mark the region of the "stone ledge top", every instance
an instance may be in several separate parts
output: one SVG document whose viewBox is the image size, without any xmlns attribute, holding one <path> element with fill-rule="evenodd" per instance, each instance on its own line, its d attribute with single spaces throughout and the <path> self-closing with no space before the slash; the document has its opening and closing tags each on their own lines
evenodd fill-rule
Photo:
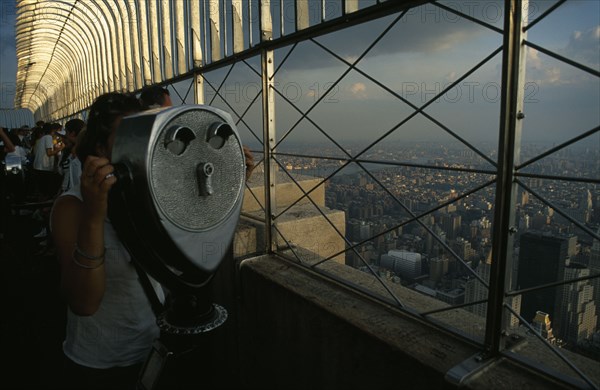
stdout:
<svg viewBox="0 0 600 390">
<path fill-rule="evenodd" d="M 374 299 L 275 255 L 263 255 L 241 261 L 242 270 L 254 273 L 267 280 L 284 288 L 357 328 L 376 339 L 388 345 L 399 353 L 416 360 L 445 376 L 449 370 L 480 352 L 480 348 L 453 334 L 422 321 Z M 464 382 L 461 387 L 472 389 L 508 389 L 512 390 L 520 388 L 537 389 L 557 389 L 566 387 L 549 377 L 537 373 L 501 357 Z M 333 267 L 350 268 L 345 266 L 332 264 Z"/>
</svg>

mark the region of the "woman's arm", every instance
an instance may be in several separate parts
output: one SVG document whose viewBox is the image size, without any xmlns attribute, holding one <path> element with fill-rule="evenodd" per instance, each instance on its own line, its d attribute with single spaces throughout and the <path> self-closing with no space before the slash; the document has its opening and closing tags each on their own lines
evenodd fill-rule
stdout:
<svg viewBox="0 0 600 390">
<path fill-rule="evenodd" d="M 94 248 L 104 248 L 103 227 L 85 219 L 83 212 L 84 206 L 80 200 L 71 196 L 64 196 L 57 199 L 53 208 L 51 227 L 57 253 L 61 268 L 61 289 L 65 295 L 69 306 L 74 313 L 83 316 L 88 316 L 93 314 L 98 310 L 105 291 L 105 272 L 103 262 L 81 259 L 76 252 L 77 247 L 81 251 L 90 251 Z M 96 253 L 101 254 L 100 250 Z"/>
<path fill-rule="evenodd" d="M 84 165 L 81 180 L 81 190 L 83 202 L 76 198 L 69 196 L 60 197 L 55 204 L 52 215 L 52 230 L 61 266 L 61 286 L 71 310 L 77 314 L 84 316 L 94 314 L 98 309 L 102 300 L 106 286 L 104 263 L 105 250 L 104 235 L 104 223 L 107 213 L 108 192 L 117 179 L 112 175 L 113 168 L 107 159 L 89 156 Z"/>
<path fill-rule="evenodd" d="M 6 153 L 10 153 L 14 152 L 16 148 L 6 133 L 5 134 L 4 128 L 0 127 L 0 138 L 4 143 L 4 150 Z"/>
</svg>

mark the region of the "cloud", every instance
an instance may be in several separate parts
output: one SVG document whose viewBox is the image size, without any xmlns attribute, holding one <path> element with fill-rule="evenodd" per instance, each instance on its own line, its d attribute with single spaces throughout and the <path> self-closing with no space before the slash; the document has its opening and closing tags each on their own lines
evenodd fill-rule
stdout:
<svg viewBox="0 0 600 390">
<path fill-rule="evenodd" d="M 450 83 L 454 82 L 455 81 L 457 77 L 457 73 L 454 71 L 452 71 L 445 76 L 445 80 Z"/>
<path fill-rule="evenodd" d="M 561 68 L 550 62 L 545 58 L 540 57 L 539 53 L 537 50 L 530 48 L 527 53 L 527 70 L 526 77 L 528 82 L 536 83 L 538 86 L 543 85 L 558 85 L 569 84 L 570 81 L 561 78 Z"/>
<path fill-rule="evenodd" d="M 365 84 L 361 82 L 356 82 L 358 83 L 353 83 L 349 88 L 349 90 L 354 97 L 358 99 L 366 99 L 367 97 L 367 88 Z"/>
<path fill-rule="evenodd" d="M 527 79 L 541 85 L 550 85 L 554 86 L 585 83 L 589 82 L 590 78 L 588 74 L 562 62 L 545 55 L 542 55 L 536 50 L 529 47 L 527 57 Z M 573 31 L 570 37 L 568 44 L 562 49 L 555 51 L 559 54 L 594 69 L 599 69 L 600 65 L 600 25 L 586 31 Z"/>
<path fill-rule="evenodd" d="M 600 68 L 600 25 L 599 25 L 586 31 L 574 31 L 571 35 L 568 44 L 560 53 L 569 58 L 596 69 Z"/>
<path fill-rule="evenodd" d="M 475 23 L 446 12 L 440 15 L 428 8 L 418 7 L 398 21 L 390 31 L 369 50 L 367 56 L 372 57 L 388 56 L 400 53 L 428 53 L 449 50 L 476 39 L 483 33 L 496 34 Z M 315 41 L 329 49 L 345 60 L 351 63 L 355 62 L 399 14 L 395 14 L 379 19 L 357 25 L 316 38 Z M 291 70 L 305 67 L 308 62 L 315 68 L 326 68 L 338 66 L 342 64 L 339 60 L 328 54 L 311 42 L 305 42 L 297 45 L 294 53 L 286 63 L 285 67 Z"/>
</svg>

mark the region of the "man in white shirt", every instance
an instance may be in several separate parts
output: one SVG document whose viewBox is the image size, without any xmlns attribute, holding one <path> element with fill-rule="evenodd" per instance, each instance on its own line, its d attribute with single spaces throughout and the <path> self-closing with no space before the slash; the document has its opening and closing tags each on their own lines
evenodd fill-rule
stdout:
<svg viewBox="0 0 600 390">
<path fill-rule="evenodd" d="M 47 200 L 57 195 L 59 186 L 61 181 L 61 177 L 56 171 L 55 166 L 55 162 L 65 145 L 61 142 L 54 143 L 54 134 L 62 128 L 61 124 L 53 123 L 48 123 L 44 125 L 44 134 L 36 143 L 34 147 L 34 155 L 33 170 L 34 176 L 41 199 L 39 200 Z"/>
</svg>

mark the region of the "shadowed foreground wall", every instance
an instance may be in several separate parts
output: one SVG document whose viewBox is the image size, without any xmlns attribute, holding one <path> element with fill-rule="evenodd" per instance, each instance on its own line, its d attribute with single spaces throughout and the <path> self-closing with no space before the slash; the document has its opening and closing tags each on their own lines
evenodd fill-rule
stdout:
<svg viewBox="0 0 600 390">
<path fill-rule="evenodd" d="M 463 341 L 411 319 L 400 317 L 390 309 L 369 300 L 286 262 L 266 256 L 243 261 L 240 268 L 241 296 L 239 316 L 240 340 L 240 367 L 241 383 L 243 388 L 328 389 L 336 388 L 377 389 L 430 389 L 453 388 L 444 378 L 447 371 L 477 353 L 477 348 Z M 511 388 L 546 389 L 560 387 L 555 383 L 501 360 L 478 376 L 471 379 L 464 384 L 466 388 Z"/>
</svg>

